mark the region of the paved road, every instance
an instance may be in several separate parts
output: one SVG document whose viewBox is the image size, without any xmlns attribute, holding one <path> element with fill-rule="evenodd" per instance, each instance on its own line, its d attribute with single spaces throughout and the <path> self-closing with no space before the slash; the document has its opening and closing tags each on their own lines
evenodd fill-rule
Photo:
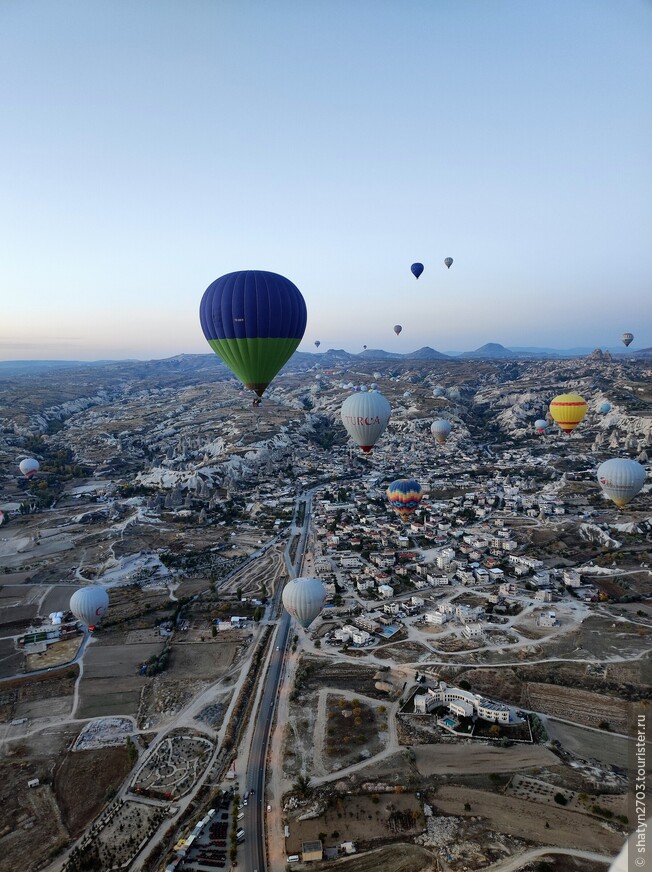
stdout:
<svg viewBox="0 0 652 872">
<path fill-rule="evenodd" d="M 244 872 L 264 872 L 266 867 L 265 830 L 266 801 L 265 796 L 265 767 L 268 744 L 274 715 L 275 706 L 283 674 L 284 658 L 291 630 L 291 618 L 286 612 L 282 611 L 276 635 L 258 711 L 249 754 L 245 783 L 241 785 L 242 794 L 253 789 L 253 796 L 249 796 L 245 816 L 241 823 L 245 831 L 245 841 L 240 854 Z M 288 540 L 285 556 L 290 576 L 294 577 L 301 572 L 309 527 L 313 490 L 297 497 L 297 511 L 300 503 L 305 502 L 304 520 L 293 565 L 290 561 L 289 552 L 292 536 Z M 281 602 L 282 586 L 278 584 L 270 608 L 270 616 L 277 614 Z M 292 532 L 296 531 L 293 523 Z"/>
</svg>

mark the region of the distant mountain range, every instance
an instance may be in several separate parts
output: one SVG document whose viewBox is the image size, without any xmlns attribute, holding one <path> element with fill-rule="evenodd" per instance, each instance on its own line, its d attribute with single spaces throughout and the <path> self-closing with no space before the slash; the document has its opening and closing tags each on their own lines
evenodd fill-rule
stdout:
<svg viewBox="0 0 652 872">
<path fill-rule="evenodd" d="M 333 365 L 353 361 L 368 360 L 406 361 L 413 360 L 500 360 L 557 359 L 587 356 L 596 349 L 581 347 L 562 350 L 549 348 L 523 347 L 508 348 L 492 341 L 472 351 L 443 353 L 427 346 L 405 353 L 391 352 L 380 349 L 367 349 L 358 353 L 351 353 L 341 349 L 330 349 L 324 352 L 296 352 L 292 359 L 296 363 L 312 364 L 316 362 Z M 210 354 L 182 354 L 169 358 L 148 361 L 128 360 L 73 361 L 65 360 L 26 360 L 0 361 L 0 376 L 8 377 L 27 375 L 35 376 L 48 371 L 88 367 L 112 366 L 118 364 L 129 364 L 136 367 L 157 364 L 174 369 L 202 370 L 206 367 L 212 368 L 221 364 L 217 356 Z M 618 348 L 607 348 L 611 354 L 623 358 L 652 358 L 652 347 L 627 352 Z"/>
</svg>

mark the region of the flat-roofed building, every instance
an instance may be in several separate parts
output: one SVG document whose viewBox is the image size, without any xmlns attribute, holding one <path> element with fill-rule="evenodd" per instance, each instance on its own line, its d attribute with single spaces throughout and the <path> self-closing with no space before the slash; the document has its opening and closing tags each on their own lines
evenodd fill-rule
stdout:
<svg viewBox="0 0 652 872">
<path fill-rule="evenodd" d="M 321 841 L 314 841 L 310 842 L 302 842 L 302 862 L 321 861 L 323 858 L 323 847 Z"/>
</svg>

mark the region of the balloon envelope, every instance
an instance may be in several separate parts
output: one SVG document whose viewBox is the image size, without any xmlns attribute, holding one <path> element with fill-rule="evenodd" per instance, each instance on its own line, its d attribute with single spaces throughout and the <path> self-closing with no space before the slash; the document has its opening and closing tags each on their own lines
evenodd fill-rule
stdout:
<svg viewBox="0 0 652 872">
<path fill-rule="evenodd" d="M 625 345 L 627 347 L 631 344 L 634 338 L 633 334 L 629 332 L 625 332 L 622 336 L 622 341 Z"/>
<path fill-rule="evenodd" d="M 417 280 L 422 273 L 423 273 L 424 267 L 422 263 L 416 262 L 411 265 L 411 271 Z"/>
<path fill-rule="evenodd" d="M 316 340 L 314 343 L 315 347 L 319 348 L 320 344 L 321 344 L 320 340 Z"/>
<path fill-rule="evenodd" d="M 19 468 L 22 474 L 27 478 L 31 478 L 39 470 L 40 466 L 39 462 L 33 458 L 28 458 L 21 461 L 19 465 Z"/>
<path fill-rule="evenodd" d="M 538 419 L 534 421 L 534 426 L 538 433 L 542 433 L 546 430 L 548 426 L 548 422 L 543 419 Z"/>
<path fill-rule="evenodd" d="M 404 522 L 413 514 L 420 504 L 422 497 L 422 488 L 416 480 L 412 479 L 401 479 L 393 482 L 388 487 L 386 492 L 387 498 L 395 511 Z"/>
<path fill-rule="evenodd" d="M 109 603 L 109 598 L 105 589 L 94 586 L 86 586 L 74 592 L 70 601 L 70 609 L 78 620 L 91 629 L 100 621 L 107 611 Z"/>
<path fill-rule="evenodd" d="M 365 452 L 369 452 L 387 427 L 391 412 L 390 404 L 381 393 L 375 391 L 351 394 L 344 402 L 341 408 L 341 416 L 343 424 L 349 435 Z"/>
<path fill-rule="evenodd" d="M 205 337 L 213 350 L 245 385 L 261 396 L 267 386 L 297 348 L 304 334 L 307 318 L 305 301 L 297 287 L 285 277 L 271 272 L 256 270 L 247 270 L 227 274 L 214 281 L 206 290 L 200 303 L 200 321 Z"/>
<path fill-rule="evenodd" d="M 401 325 L 395 325 L 393 328 L 393 329 L 397 336 L 398 335 L 402 332 L 402 328 L 403 329 Z"/>
<path fill-rule="evenodd" d="M 450 269 L 450 268 L 453 263 L 453 258 L 449 257 L 448 257 L 444 259 L 444 262 L 448 269 Z"/>
<path fill-rule="evenodd" d="M 559 395 L 552 400 L 549 407 L 550 413 L 553 419 L 564 432 L 569 435 L 585 416 L 587 409 L 586 401 L 580 396 L 574 393 L 565 394 Z"/>
<path fill-rule="evenodd" d="M 310 577 L 301 577 L 290 580 L 284 587 L 282 594 L 283 605 L 288 613 L 296 619 L 305 630 L 321 612 L 326 598 L 326 591 L 324 586 L 318 579 Z"/>
<path fill-rule="evenodd" d="M 433 389 L 433 397 L 437 398 L 441 397 L 445 395 L 445 391 L 444 390 L 441 386 L 438 386 Z"/>
<path fill-rule="evenodd" d="M 452 425 L 448 420 L 442 419 L 438 419 L 431 424 L 431 432 L 438 443 L 444 443 L 446 440 L 452 429 Z"/>
<path fill-rule="evenodd" d="M 612 410 L 612 404 L 608 402 L 605 402 L 600 405 L 599 410 L 602 414 L 606 414 Z"/>
<path fill-rule="evenodd" d="M 597 474 L 598 481 L 603 491 L 620 509 L 633 499 L 641 491 L 646 479 L 646 472 L 643 466 L 636 461 L 630 459 L 614 458 L 604 462 L 598 467 Z"/>
</svg>

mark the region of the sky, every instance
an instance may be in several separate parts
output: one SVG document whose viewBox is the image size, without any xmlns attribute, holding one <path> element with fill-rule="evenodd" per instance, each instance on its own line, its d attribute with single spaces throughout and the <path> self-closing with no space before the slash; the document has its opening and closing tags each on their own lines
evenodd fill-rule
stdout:
<svg viewBox="0 0 652 872">
<path fill-rule="evenodd" d="M 345 348 L 471 350 L 487 342 L 555 348 L 617 346 L 623 330 L 634 332 L 633 349 L 652 346 L 652 1 L 643 0 L 279 0 L 0 0 L 0 359 L 147 359 L 210 351 L 199 326 L 198 307 L 205 288 L 218 276 L 238 269 L 266 269 L 286 275 L 302 290 L 309 312 L 302 350 Z M 426 265 L 418 282 L 409 271 L 414 260 Z"/>
</svg>

